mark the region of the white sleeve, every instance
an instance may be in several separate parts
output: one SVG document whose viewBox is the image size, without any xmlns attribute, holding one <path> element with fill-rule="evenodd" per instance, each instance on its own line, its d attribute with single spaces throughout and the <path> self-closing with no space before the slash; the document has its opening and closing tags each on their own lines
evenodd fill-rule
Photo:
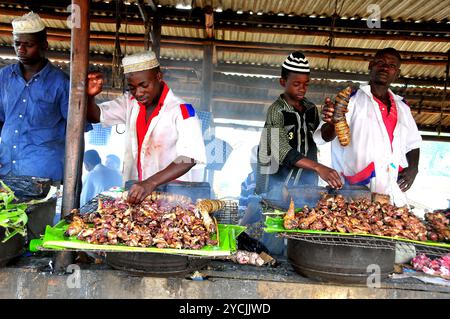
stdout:
<svg viewBox="0 0 450 319">
<path fill-rule="evenodd" d="M 320 120 L 320 124 L 319 125 L 315 131 L 313 135 L 313 139 L 316 144 L 319 145 L 323 145 L 327 143 L 322 137 L 322 133 L 321 130 L 322 126 L 326 123 L 322 120 Z"/>
<path fill-rule="evenodd" d="M 110 126 L 120 124 L 126 124 L 127 104 L 129 97 L 126 95 L 121 95 L 121 96 L 113 100 L 102 103 L 98 105 L 101 111 L 100 120 L 101 123 L 106 126 Z"/>
<path fill-rule="evenodd" d="M 200 123 L 197 115 L 184 119 L 180 112 L 177 116 L 176 121 L 176 126 L 178 134 L 178 139 L 176 145 L 176 149 L 177 157 L 182 156 L 194 159 L 198 164 L 206 164 L 206 153 L 205 146 L 202 134 Z"/>
<path fill-rule="evenodd" d="M 411 110 L 408 110 L 407 115 L 407 119 L 408 133 L 406 139 L 405 154 L 411 151 L 411 150 L 420 148 L 422 140 L 422 138 L 420 134 L 416 123 L 410 111 Z"/>
</svg>

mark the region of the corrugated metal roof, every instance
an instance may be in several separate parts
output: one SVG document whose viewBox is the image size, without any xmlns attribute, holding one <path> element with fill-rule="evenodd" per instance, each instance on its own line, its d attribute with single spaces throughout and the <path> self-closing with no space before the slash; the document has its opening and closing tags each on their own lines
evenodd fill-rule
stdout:
<svg viewBox="0 0 450 319">
<path fill-rule="evenodd" d="M 424 20 L 436 20 L 438 21 L 448 19 L 450 15 L 450 6 L 447 1 L 435 0 L 374 0 L 370 1 L 364 0 L 337 0 L 339 16 L 352 17 L 369 17 L 370 13 L 369 5 L 378 5 L 380 10 L 381 18 Z M 323 0 L 277 0 L 273 1 L 265 0 L 196 0 L 194 4 L 198 7 L 204 7 L 212 2 L 213 9 L 220 7 L 224 10 L 230 9 L 234 11 L 241 10 L 245 12 L 251 11 L 255 13 L 259 12 L 276 14 L 281 13 L 287 14 L 301 15 L 332 16 L 335 11 L 335 1 Z M 180 3 L 188 4 L 192 1 L 174 0 L 160 0 L 158 4 L 174 6 Z"/>
<path fill-rule="evenodd" d="M 440 123 L 441 119 L 441 118 L 440 114 L 419 113 L 413 112 L 413 116 L 416 122 L 417 123 L 421 125 L 432 126 L 436 126 Z M 448 127 L 450 126 L 450 116 L 447 115 L 442 118 L 441 126 Z"/>
<path fill-rule="evenodd" d="M 185 59 L 194 60 L 202 60 L 203 56 L 203 51 L 196 50 L 182 49 L 171 49 L 162 47 L 161 50 L 161 56 L 168 59 L 181 60 Z"/>
<path fill-rule="evenodd" d="M 367 10 L 368 4 L 376 4 L 380 6 L 382 18 L 402 19 L 406 20 L 433 19 L 440 20 L 450 18 L 450 4 L 446 1 L 430 0 L 426 1 L 398 0 L 394 1 L 382 0 L 378 1 L 346 0 L 338 0 L 340 16 L 364 17 L 368 15 Z M 195 6 L 202 7 L 211 3 L 214 8 L 248 11 L 270 13 L 268 12 L 301 15 L 331 16 L 334 12 L 335 1 L 313 0 L 279 0 L 275 1 L 257 0 L 242 1 L 228 0 L 197 0 L 193 2 Z M 277 33 L 275 28 L 268 29 L 276 33 L 261 33 L 224 30 L 218 24 L 214 34 L 217 40 L 274 44 L 304 45 L 325 46 L 328 40 L 328 36 L 293 35 Z M 380 40 L 357 38 L 335 38 L 333 47 L 340 48 L 354 48 L 377 49 L 385 47 L 393 47 L 401 51 L 422 52 L 437 52 L 444 53 L 450 50 L 450 41 L 443 40 L 439 42 L 426 41 Z M 219 47 L 217 51 L 218 62 L 223 63 L 271 66 L 278 67 L 285 58 L 286 52 L 282 53 L 276 52 L 266 54 L 251 52 L 233 52 L 232 50 Z M 402 75 L 414 78 L 444 77 L 445 65 L 403 64 L 402 69 Z M 172 45 L 162 44 L 161 55 L 166 59 L 202 60 L 203 54 L 199 46 L 177 48 Z M 367 62 L 363 61 L 339 59 L 330 59 L 329 70 L 367 74 Z M 167 26 L 163 24 L 161 32 L 163 36 L 204 39 L 206 34 L 204 28 L 190 28 Z M 128 34 L 138 34 L 143 36 L 144 30 L 144 25 L 128 24 L 123 20 L 120 32 Z M 115 24 L 92 22 L 91 27 L 92 32 L 115 32 Z M 327 68 L 327 56 L 321 57 L 308 57 L 313 68 L 324 70 Z M 112 53 L 114 48 L 113 44 L 105 45 L 92 42 L 91 51 L 95 53 Z M 53 29 L 68 29 L 66 20 L 44 19 L 46 26 Z M 70 50 L 70 42 L 50 41 L 50 48 L 60 50 Z M 189 4 L 193 1 L 169 0 L 162 0 L 157 3 L 164 6 L 174 6 L 179 3 Z M 141 46 L 131 45 L 122 46 L 122 52 L 127 54 L 142 50 Z M 0 38 L 0 45 L 12 45 L 12 38 L 4 33 Z M 0 23 L 9 24 L 13 17 L 4 15 L 0 13 Z M 95 0 L 95 2 L 107 2 L 103 0 Z M 103 16 L 107 13 L 95 13 Z M 129 0 L 133 4 L 136 0 Z"/>
<path fill-rule="evenodd" d="M 380 49 L 386 47 L 393 47 L 398 50 L 405 51 L 430 52 L 445 52 L 450 49 L 450 42 L 438 42 L 416 41 L 399 40 L 399 41 L 390 40 L 362 39 L 338 38 L 334 38 L 334 47 L 353 48 Z M 267 43 L 272 43 L 297 45 L 315 45 L 322 46 L 328 44 L 328 37 L 318 36 L 311 36 L 293 35 L 270 33 L 271 34 L 224 30 L 216 30 L 216 39 L 220 40 Z"/>
<path fill-rule="evenodd" d="M 276 67 L 280 66 L 285 58 L 284 54 L 271 55 L 267 54 L 252 53 L 230 52 L 218 50 L 218 61 L 234 64 L 260 65 Z M 406 64 L 402 64 L 402 74 L 412 78 L 433 78 L 431 77 L 441 78 L 445 77 L 445 66 Z M 202 60 L 203 54 L 202 49 L 198 49 L 167 48 L 162 45 L 161 52 L 161 56 L 168 59 Z M 367 73 L 368 62 L 363 61 L 359 61 L 335 59 L 330 60 L 329 70 L 360 73 Z M 91 44 L 90 48 L 91 52 L 103 54 L 107 53 L 111 54 L 114 49 L 114 45 L 107 45 Z M 327 58 L 320 58 L 310 57 L 309 60 L 312 67 L 316 69 L 326 70 L 328 61 Z M 54 41 L 49 41 L 50 47 L 59 50 L 70 50 L 70 42 Z M 121 45 L 122 52 L 128 54 L 141 51 L 143 47 L 127 45 Z M 4 46 L 8 46 L 12 45 L 10 37 L 0 37 L 0 44 Z"/>
<path fill-rule="evenodd" d="M 163 35 L 179 37 L 198 38 L 205 38 L 205 33 L 204 29 L 183 28 L 179 27 L 171 27 L 165 26 L 163 25 L 161 29 L 161 34 Z"/>
</svg>

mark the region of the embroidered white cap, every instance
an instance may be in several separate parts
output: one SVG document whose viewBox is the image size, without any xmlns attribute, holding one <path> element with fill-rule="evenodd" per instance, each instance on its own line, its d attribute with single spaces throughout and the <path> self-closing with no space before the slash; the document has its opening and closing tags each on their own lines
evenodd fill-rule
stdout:
<svg viewBox="0 0 450 319">
<path fill-rule="evenodd" d="M 21 34 L 36 33 L 41 31 L 45 29 L 45 25 L 39 15 L 33 12 L 30 12 L 20 17 L 13 20 L 12 23 L 13 30 L 13 34 Z"/>
<path fill-rule="evenodd" d="M 122 59 L 122 63 L 124 70 L 124 74 L 128 73 L 141 71 L 146 70 L 153 69 L 161 65 L 160 64 L 153 51 L 149 50 L 150 51 L 146 51 L 126 56 Z"/>
</svg>

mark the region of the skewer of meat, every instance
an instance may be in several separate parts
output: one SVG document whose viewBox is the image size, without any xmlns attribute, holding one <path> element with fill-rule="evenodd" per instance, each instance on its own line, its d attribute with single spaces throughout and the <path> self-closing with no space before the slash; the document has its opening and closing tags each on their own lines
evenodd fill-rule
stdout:
<svg viewBox="0 0 450 319">
<path fill-rule="evenodd" d="M 351 87 L 348 87 L 343 90 L 339 92 L 335 99 L 335 106 L 333 116 L 333 120 L 335 128 L 336 134 L 341 145 L 345 146 L 349 145 L 350 141 L 350 129 L 346 120 L 345 113 L 347 112 L 347 108 L 352 90 Z"/>
</svg>

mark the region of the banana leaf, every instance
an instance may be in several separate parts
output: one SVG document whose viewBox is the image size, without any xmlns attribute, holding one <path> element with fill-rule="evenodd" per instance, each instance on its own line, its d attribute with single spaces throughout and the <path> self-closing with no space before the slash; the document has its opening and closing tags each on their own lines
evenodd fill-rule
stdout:
<svg viewBox="0 0 450 319">
<path fill-rule="evenodd" d="M 47 226 L 43 239 L 35 239 L 30 242 L 29 250 L 33 252 L 41 250 L 54 250 L 58 251 L 67 250 L 85 250 L 117 252 L 138 252 L 161 253 L 181 255 L 187 255 L 211 257 L 229 256 L 238 249 L 236 239 L 246 228 L 242 226 L 218 224 L 219 236 L 219 246 L 208 245 L 199 250 L 189 249 L 180 249 L 148 247 L 149 248 L 136 247 L 132 247 L 124 245 L 108 245 L 92 244 L 79 240 L 75 236 L 67 237 L 63 235 L 70 224 L 65 221 L 61 221 L 53 227 Z M 213 239 L 216 239 L 214 235 Z"/>
</svg>

